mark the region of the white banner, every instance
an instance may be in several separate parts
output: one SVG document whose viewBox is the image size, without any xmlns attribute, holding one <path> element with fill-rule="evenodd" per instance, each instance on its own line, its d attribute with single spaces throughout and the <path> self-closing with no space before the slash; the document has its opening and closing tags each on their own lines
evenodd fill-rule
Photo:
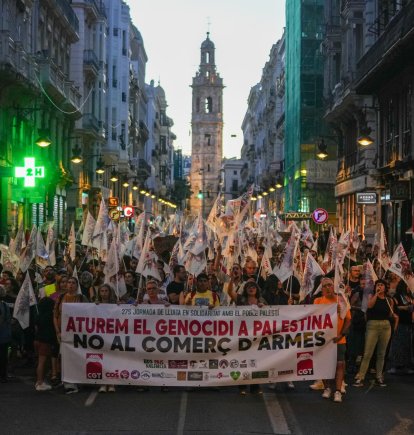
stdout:
<svg viewBox="0 0 414 435">
<path fill-rule="evenodd" d="M 334 378 L 338 348 L 332 341 L 337 334 L 337 304 L 328 305 L 249 307 L 221 307 L 211 310 L 201 307 L 146 305 L 133 306 L 129 305 L 72 303 L 63 305 L 62 330 L 62 346 L 63 380 L 67 382 L 82 383 L 136 385 L 201 386 L 218 386 Z"/>
</svg>

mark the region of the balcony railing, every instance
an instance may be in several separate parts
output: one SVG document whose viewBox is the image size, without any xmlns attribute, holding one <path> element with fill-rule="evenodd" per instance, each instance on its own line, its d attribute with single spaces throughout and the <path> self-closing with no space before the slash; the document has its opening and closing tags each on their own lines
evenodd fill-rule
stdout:
<svg viewBox="0 0 414 435">
<path fill-rule="evenodd" d="M 96 55 L 94 50 L 90 49 L 86 49 L 85 51 L 84 49 L 84 55 L 83 57 L 84 61 L 84 65 L 94 69 L 95 70 L 95 74 L 97 74 L 99 70 L 99 63 L 97 55 Z"/>
<path fill-rule="evenodd" d="M 60 12 L 66 19 L 69 24 L 78 35 L 79 32 L 79 21 L 74 11 L 67 0 L 54 0 L 56 7 Z"/>
<path fill-rule="evenodd" d="M 99 123 L 95 115 L 91 113 L 84 113 L 82 117 L 82 125 L 83 129 L 87 130 L 91 130 L 97 133 L 99 132 Z"/>
<path fill-rule="evenodd" d="M 21 43 L 12 39 L 9 31 L 2 30 L 0 33 L 0 69 L 2 69 L 6 66 L 8 68 L 12 67 L 14 71 L 32 82 L 35 80 L 33 63 L 29 61 L 28 56 L 21 48 Z"/>
</svg>

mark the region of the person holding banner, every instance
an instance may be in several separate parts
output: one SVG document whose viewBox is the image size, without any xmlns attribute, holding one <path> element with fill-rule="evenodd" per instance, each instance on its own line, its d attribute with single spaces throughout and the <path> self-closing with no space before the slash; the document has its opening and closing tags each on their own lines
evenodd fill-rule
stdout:
<svg viewBox="0 0 414 435">
<path fill-rule="evenodd" d="M 55 329 L 58 340 L 60 344 L 61 336 L 61 330 L 62 308 L 64 303 L 75 303 L 88 302 L 86 298 L 80 293 L 78 293 L 78 288 L 79 284 L 77 278 L 73 277 L 69 277 L 67 284 L 67 292 L 60 296 L 55 305 L 54 310 L 54 317 L 53 315 Z M 66 394 L 78 393 L 78 388 L 76 384 L 64 383 L 64 386 Z"/>
<path fill-rule="evenodd" d="M 376 347 L 376 381 L 378 386 L 385 387 L 386 385 L 383 378 L 383 370 L 386 351 L 391 335 L 391 328 L 390 319 L 395 316 L 393 307 L 394 305 L 393 301 L 386 296 L 387 281 L 380 279 L 375 282 L 374 289 L 374 294 L 369 296 L 367 315 L 367 326 L 363 359 L 360 366 L 359 371 L 352 386 L 359 387 L 363 387 L 365 376 L 368 369 L 371 358 Z"/>
<path fill-rule="evenodd" d="M 207 274 L 203 272 L 198 275 L 196 279 L 196 291 L 192 291 L 188 294 L 182 293 L 180 296 L 180 301 L 184 298 L 184 305 L 201 306 L 207 306 L 210 308 L 218 307 L 220 303 L 219 298 L 216 293 L 212 292 L 209 288 L 210 284 Z M 180 304 L 183 305 L 183 303 Z"/>
<path fill-rule="evenodd" d="M 349 309 L 346 313 L 344 319 L 341 318 L 339 310 L 339 303 L 338 305 L 338 318 L 337 337 L 334 338 L 334 341 L 337 345 L 337 363 L 335 377 L 335 386 L 336 390 L 334 394 L 334 402 L 338 403 L 342 402 L 342 392 L 341 392 L 343 384 L 345 371 L 346 336 L 348 332 L 351 322 L 351 315 Z M 329 278 L 325 277 L 321 279 L 322 297 L 314 299 L 314 304 L 333 304 L 337 303 L 337 295 L 335 295 L 334 286 L 334 282 Z M 332 391 L 329 380 L 325 380 L 323 381 L 325 389 L 321 397 L 328 399 L 332 396 Z"/>
<path fill-rule="evenodd" d="M 238 306 L 256 306 L 260 308 L 267 304 L 265 300 L 261 296 L 259 287 L 257 283 L 253 281 L 248 281 L 244 286 L 243 292 L 240 296 L 233 290 L 228 294 L 231 298 L 236 304 Z M 250 392 L 253 394 L 262 394 L 259 384 L 251 384 L 250 387 Z M 245 396 L 247 393 L 247 387 L 246 385 L 239 386 L 240 395 Z"/>
<path fill-rule="evenodd" d="M 116 303 L 117 299 L 114 291 L 112 287 L 108 284 L 104 284 L 99 287 L 95 303 L 98 305 L 101 303 L 105 304 L 109 304 Z M 115 392 L 115 385 L 102 385 L 97 392 L 102 393 L 111 392 Z"/>
</svg>

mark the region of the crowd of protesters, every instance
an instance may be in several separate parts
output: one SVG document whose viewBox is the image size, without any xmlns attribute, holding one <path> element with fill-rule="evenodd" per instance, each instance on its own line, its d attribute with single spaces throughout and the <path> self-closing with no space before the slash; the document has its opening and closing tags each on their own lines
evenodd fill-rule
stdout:
<svg viewBox="0 0 414 435">
<path fill-rule="evenodd" d="M 195 277 L 189 274 L 183 265 L 177 264 L 166 273 L 167 264 L 159 258 L 157 265 L 158 280 L 150 276 L 146 278 L 135 273 L 139 258 L 123 256 L 118 279 L 123 279 L 125 290 L 120 298 L 115 294 L 115 284 L 106 282 L 101 261 L 91 257 L 87 247 L 78 247 L 74 261 L 62 256 L 57 258 L 56 265 L 39 269 L 32 264 L 28 271 L 37 299 L 37 307 L 31 307 L 29 326 L 25 330 L 13 316 L 14 303 L 25 278 L 24 274 L 3 270 L 0 279 L 0 382 L 6 382 L 16 368 L 23 364 L 36 370 L 36 391 L 46 391 L 61 385 L 59 350 L 60 349 L 62 304 L 90 302 L 98 304 L 116 303 L 129 304 L 203 305 L 211 308 L 234 305 L 239 306 L 289 305 L 301 303 L 327 304 L 338 302 L 334 290 L 333 271 L 326 269 L 323 258 L 326 241 L 319 237 L 319 242 L 312 248 L 301 243 L 302 259 L 308 252 L 316 258 L 324 272 L 315 282 L 314 291 L 303 301 L 299 301 L 300 284 L 295 275 L 282 282 L 273 274 L 263 275 L 261 265 L 264 249 L 257 239 L 255 249 L 256 258 L 247 255 L 243 263 L 233 262 L 229 270 L 221 268 L 221 248 L 217 248 L 214 259 L 208 261 L 206 269 Z M 362 240 L 359 246 L 345 262 L 345 292 L 350 308 L 343 318 L 339 318 L 336 342 L 338 346 L 336 380 L 319 380 L 309 386 L 314 390 L 323 390 L 322 396 L 340 403 L 345 392 L 345 374 L 347 373 L 355 387 L 363 386 L 367 376 L 372 376 L 378 386 L 386 387 L 385 375 L 413 375 L 413 308 L 414 298 L 403 279 L 393 273 L 382 270 L 371 245 Z M 380 278 L 367 293 L 367 280 L 362 267 L 367 260 L 372 260 Z M 283 243 L 272 248 L 271 266 L 275 266 L 283 250 Z M 64 383 L 65 393 L 77 393 L 78 385 Z M 115 392 L 114 385 L 102 385 L 99 392 Z M 261 393 L 260 385 L 252 385 L 251 393 Z M 248 394 L 245 386 L 240 388 L 240 395 Z M 79 280 L 73 273 L 76 265 Z M 288 387 L 294 389 L 294 384 L 289 382 Z"/>
</svg>

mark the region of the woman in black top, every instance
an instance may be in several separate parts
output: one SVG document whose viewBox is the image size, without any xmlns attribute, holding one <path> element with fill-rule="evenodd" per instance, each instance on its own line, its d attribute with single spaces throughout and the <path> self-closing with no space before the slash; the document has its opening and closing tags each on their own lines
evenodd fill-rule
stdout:
<svg viewBox="0 0 414 435">
<path fill-rule="evenodd" d="M 392 338 L 390 352 L 390 370 L 387 372 L 391 374 L 396 374 L 398 369 L 403 374 L 413 374 L 414 372 L 411 366 L 412 344 L 412 321 L 413 303 L 414 301 L 411 295 L 408 291 L 407 286 L 403 280 L 400 280 L 396 288 L 396 292 L 392 299 L 396 308 L 394 309 L 398 315 L 399 319 L 398 329 Z"/>
<path fill-rule="evenodd" d="M 376 380 L 378 385 L 384 387 L 386 386 L 383 379 L 383 373 L 384 361 L 387 347 L 391 334 L 391 327 L 390 320 L 394 315 L 392 299 L 386 297 L 387 282 L 380 279 L 375 282 L 374 287 L 374 294 L 369 296 L 367 315 L 367 323 L 365 341 L 364 354 L 359 371 L 355 378 L 354 386 L 359 387 L 363 386 L 363 382 L 372 356 L 375 349 L 377 346 L 376 369 Z"/>
</svg>

